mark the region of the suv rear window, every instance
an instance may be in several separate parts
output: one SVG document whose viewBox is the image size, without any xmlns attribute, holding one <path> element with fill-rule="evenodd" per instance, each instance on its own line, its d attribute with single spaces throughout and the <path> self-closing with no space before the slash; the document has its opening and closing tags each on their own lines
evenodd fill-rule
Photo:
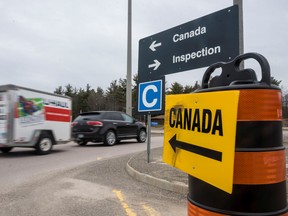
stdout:
<svg viewBox="0 0 288 216">
<path fill-rule="evenodd" d="M 95 120 L 100 118 L 101 114 L 102 113 L 83 113 L 79 115 L 74 121 L 89 120 Z"/>
<path fill-rule="evenodd" d="M 103 113 L 103 119 L 110 120 L 114 120 L 123 121 L 122 115 L 120 113 L 114 112 L 106 112 L 108 113 Z"/>
</svg>

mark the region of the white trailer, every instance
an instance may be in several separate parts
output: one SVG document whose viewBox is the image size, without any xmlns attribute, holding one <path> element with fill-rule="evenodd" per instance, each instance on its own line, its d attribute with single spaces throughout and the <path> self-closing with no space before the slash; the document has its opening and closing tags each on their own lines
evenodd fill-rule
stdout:
<svg viewBox="0 0 288 216">
<path fill-rule="evenodd" d="M 68 143 L 71 139 L 71 116 L 72 112 L 71 107 L 71 98 L 69 97 L 59 95 L 36 90 L 9 84 L 10 85 L 0 85 L 0 150 L 4 153 L 8 153 L 15 147 L 30 147 L 34 148 L 38 154 L 48 154 L 52 149 L 53 145 L 61 143 Z"/>
</svg>

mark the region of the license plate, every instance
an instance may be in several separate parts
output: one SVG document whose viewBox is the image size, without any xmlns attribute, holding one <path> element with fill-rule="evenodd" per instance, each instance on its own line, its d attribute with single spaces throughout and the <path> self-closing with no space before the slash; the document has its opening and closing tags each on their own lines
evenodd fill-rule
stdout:
<svg viewBox="0 0 288 216">
<path fill-rule="evenodd" d="M 85 136 L 82 134 L 78 134 L 78 138 L 83 138 Z"/>
</svg>

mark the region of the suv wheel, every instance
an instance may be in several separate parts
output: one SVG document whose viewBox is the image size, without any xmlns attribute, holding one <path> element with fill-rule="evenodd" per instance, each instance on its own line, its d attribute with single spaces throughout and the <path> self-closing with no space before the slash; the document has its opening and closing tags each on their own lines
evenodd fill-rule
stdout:
<svg viewBox="0 0 288 216">
<path fill-rule="evenodd" d="M 107 145 L 111 146 L 115 144 L 117 139 L 116 136 L 115 132 L 111 130 L 108 130 L 105 135 L 104 140 L 104 144 Z"/>
<path fill-rule="evenodd" d="M 1 147 L 0 150 L 2 153 L 6 153 L 10 152 L 13 148 L 14 147 Z"/>
<path fill-rule="evenodd" d="M 137 139 L 138 142 L 141 143 L 145 142 L 146 140 L 147 135 L 145 130 L 143 129 L 142 128 L 139 132 Z"/>
<path fill-rule="evenodd" d="M 80 146 L 85 146 L 87 143 L 87 141 L 77 141 L 77 144 Z"/>
</svg>

